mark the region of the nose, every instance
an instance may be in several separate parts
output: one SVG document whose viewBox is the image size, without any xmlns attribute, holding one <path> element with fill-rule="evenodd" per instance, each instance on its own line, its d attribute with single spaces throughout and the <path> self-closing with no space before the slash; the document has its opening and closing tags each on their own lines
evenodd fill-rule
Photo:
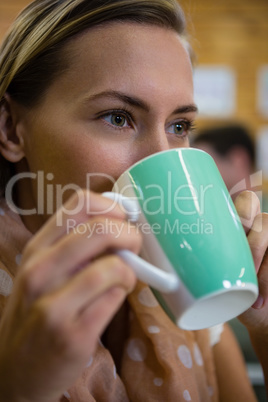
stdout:
<svg viewBox="0 0 268 402">
<path fill-rule="evenodd" d="M 159 130 L 154 130 L 150 132 L 147 132 L 141 140 L 140 138 L 139 150 L 139 154 L 140 158 L 143 158 L 162 151 L 165 151 L 171 148 L 166 134 L 165 130 L 161 130 L 157 129 Z"/>
</svg>

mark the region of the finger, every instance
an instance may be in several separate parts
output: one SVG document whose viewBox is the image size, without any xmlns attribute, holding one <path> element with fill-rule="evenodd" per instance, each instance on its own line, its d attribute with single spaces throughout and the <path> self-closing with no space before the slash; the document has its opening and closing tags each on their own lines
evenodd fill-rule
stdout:
<svg viewBox="0 0 268 402">
<path fill-rule="evenodd" d="M 67 326 L 79 325 L 79 320 L 88 321 L 91 315 L 96 320 L 98 314 L 102 313 L 102 318 L 99 316 L 99 323 L 103 324 L 105 320 L 110 319 L 109 314 L 119 306 L 118 303 L 132 290 L 135 285 L 136 279 L 134 274 L 130 267 L 122 260 L 117 256 L 114 255 L 110 256 L 106 256 L 101 259 L 97 260 L 86 269 L 82 271 L 60 289 L 42 298 L 39 304 L 39 308 L 43 311 L 48 311 L 49 326 L 56 327 L 60 326 L 64 332 Z M 119 298 L 115 298 L 113 306 L 105 305 L 101 299 L 114 288 L 121 289 Z M 96 322 L 92 322 L 92 326 L 95 326 Z"/>
<path fill-rule="evenodd" d="M 126 290 L 120 287 L 113 287 L 107 291 L 99 297 L 90 305 L 82 312 L 77 322 L 77 326 L 78 326 L 82 335 L 90 332 L 90 336 L 97 338 L 99 338 L 111 320 L 117 312 L 125 300 L 128 293 Z M 94 329 L 92 324 L 92 323 L 94 323 Z"/>
<path fill-rule="evenodd" d="M 268 297 L 268 257 L 267 253 L 268 241 L 268 214 L 263 213 L 256 216 L 253 223 L 252 227 L 248 235 L 248 240 L 252 253 L 254 262 L 258 276 L 259 291 L 259 295 L 256 301 L 252 307 L 256 309 L 261 309 Z"/>
<path fill-rule="evenodd" d="M 253 305 L 252 307 L 256 309 L 258 309 L 262 308 L 266 300 L 268 300 L 268 255 L 266 252 L 263 259 L 262 258 L 262 263 L 259 270 L 258 275 L 259 293 L 258 297 L 256 301 Z"/>
<path fill-rule="evenodd" d="M 128 249 L 138 254 L 141 244 L 141 237 L 136 227 L 129 223 L 119 220 L 112 220 L 98 217 L 87 222 L 88 233 L 84 231 L 80 233 L 73 231 L 67 236 L 64 237 L 51 247 L 36 254 L 24 265 L 24 280 L 28 282 L 28 291 L 34 297 L 43 293 L 51 291 L 57 288 L 82 269 L 91 261 L 106 252 L 108 252 L 112 249 Z"/>
<path fill-rule="evenodd" d="M 258 198 L 256 194 L 250 191 L 242 191 L 236 198 L 234 203 L 242 224 L 246 233 L 248 233 L 253 223 L 255 216 L 261 212 L 260 209 L 260 203 Z"/>
<path fill-rule="evenodd" d="M 247 235 L 248 240 L 251 250 L 257 273 L 259 269 L 264 257 L 267 250 L 268 244 L 268 214 L 263 213 L 257 215 L 254 220 L 251 228 Z"/>
<path fill-rule="evenodd" d="M 49 333 L 52 345 L 60 345 L 60 350 L 62 361 L 66 364 L 71 365 L 71 372 L 66 372 L 76 378 L 81 375 L 80 371 L 83 370 L 96 349 L 97 344 L 103 332 L 126 298 L 127 292 L 121 287 L 113 287 L 96 297 L 93 302 L 84 309 L 79 316 L 70 318 L 67 313 L 70 300 L 65 303 L 65 309 L 62 308 L 62 300 L 47 299 L 41 303 L 37 308 L 40 312 L 42 317 L 46 317 L 47 321 L 45 323 L 44 329 L 41 334 Z M 54 353 L 59 354 L 59 350 L 56 349 Z M 55 362 L 53 362 L 53 368 L 55 371 Z M 60 367 L 62 372 L 64 367 Z M 79 374 L 75 374 L 77 370 Z M 52 352 L 50 346 L 49 350 Z"/>
<path fill-rule="evenodd" d="M 54 243 L 68 231 L 72 229 L 81 223 L 88 220 L 88 217 L 102 214 L 119 219 L 125 219 L 126 216 L 122 208 L 114 201 L 102 196 L 99 194 L 85 190 L 81 190 L 76 192 L 47 222 L 44 226 L 34 237 L 27 246 L 24 252 L 24 260 L 33 252 L 40 249 L 40 247 L 46 247 Z"/>
<path fill-rule="evenodd" d="M 127 291 L 122 287 L 112 287 L 95 298 L 88 308 L 83 311 L 79 316 L 69 315 L 72 300 L 61 296 L 59 292 L 52 295 L 46 296 L 34 303 L 23 318 L 20 327 L 16 326 L 16 336 L 14 349 L 17 353 L 18 361 L 24 365 L 29 377 L 33 381 L 30 395 L 40 395 L 39 389 L 45 390 L 49 380 L 51 387 L 54 401 L 56 395 L 53 391 L 55 383 L 54 379 L 57 379 L 57 392 L 60 383 L 64 390 L 67 386 L 78 378 L 96 347 L 99 337 L 126 297 Z M 22 379 L 24 375 L 17 374 L 17 378 Z M 45 359 L 46 365 L 41 364 Z M 29 357 L 29 349 L 32 353 Z"/>
</svg>

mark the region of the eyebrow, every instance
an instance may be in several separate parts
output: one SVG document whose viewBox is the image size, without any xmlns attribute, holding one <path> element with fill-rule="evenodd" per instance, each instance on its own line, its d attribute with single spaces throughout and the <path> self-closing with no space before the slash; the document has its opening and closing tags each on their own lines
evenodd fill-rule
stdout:
<svg viewBox="0 0 268 402">
<path fill-rule="evenodd" d="M 121 101 L 132 106 L 134 106 L 149 112 L 150 108 L 149 107 L 146 103 L 139 99 L 135 97 L 131 96 L 128 95 L 119 91 L 110 90 L 108 91 L 104 91 L 93 95 L 88 97 L 86 100 L 89 101 L 98 99 L 103 97 L 120 100 Z M 188 104 L 190 105 L 186 105 L 179 107 L 174 110 L 172 114 L 178 114 L 185 113 L 198 112 L 198 107 L 194 104 Z"/>
<path fill-rule="evenodd" d="M 192 112 L 197 113 L 198 111 L 198 107 L 194 104 L 189 104 L 191 105 L 187 105 L 177 108 L 173 113 L 173 114 L 188 113 L 194 113 Z"/>
</svg>

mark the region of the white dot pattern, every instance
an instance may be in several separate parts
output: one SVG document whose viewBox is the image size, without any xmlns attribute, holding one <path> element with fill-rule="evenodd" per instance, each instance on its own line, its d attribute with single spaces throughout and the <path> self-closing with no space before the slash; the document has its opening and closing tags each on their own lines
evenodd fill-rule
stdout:
<svg viewBox="0 0 268 402">
<path fill-rule="evenodd" d="M 22 257 L 21 253 L 20 255 L 19 253 L 17 256 L 16 254 L 15 260 L 17 265 L 20 265 Z"/>
<path fill-rule="evenodd" d="M 195 342 L 194 349 L 194 357 L 195 361 L 198 366 L 202 366 L 203 364 L 203 360 L 202 355 L 199 348 L 197 344 Z"/>
<path fill-rule="evenodd" d="M 154 307 L 158 306 L 158 303 L 156 299 L 149 288 L 147 287 L 145 288 L 143 288 L 138 295 L 138 299 L 141 304 L 147 307 Z"/>
<path fill-rule="evenodd" d="M 86 367 L 90 367 L 92 365 L 93 361 L 93 357 L 90 357 L 89 361 L 88 362 Z"/>
<path fill-rule="evenodd" d="M 9 274 L 6 271 L 2 269 L 0 269 L 0 294 L 6 297 L 7 296 L 9 296 L 12 290 L 13 286 L 13 281 Z"/>
<path fill-rule="evenodd" d="M 156 334 L 160 332 L 160 331 L 159 327 L 155 326 L 149 326 L 148 328 L 148 332 L 154 334 Z"/>
<path fill-rule="evenodd" d="M 222 323 L 217 325 L 209 328 L 210 340 L 210 345 L 213 346 L 219 342 L 221 338 L 221 333 L 222 333 L 224 328 Z"/>
<path fill-rule="evenodd" d="M 155 379 L 154 377 L 153 383 L 154 381 L 154 385 L 159 387 L 162 386 L 163 382 L 163 379 L 158 377 L 156 377 Z"/>
<path fill-rule="evenodd" d="M 66 391 L 65 390 L 64 395 L 65 397 L 70 400 L 70 398 L 71 398 L 69 393 Z"/>
<path fill-rule="evenodd" d="M 190 351 L 187 346 L 183 345 L 182 345 L 178 347 L 177 353 L 179 358 L 181 362 L 185 367 L 190 369 L 192 366 L 192 359 Z"/>
<path fill-rule="evenodd" d="M 191 401 L 191 397 L 189 391 L 188 390 L 184 390 L 183 395 L 184 400 L 187 401 Z"/>
<path fill-rule="evenodd" d="M 146 357 L 147 353 L 146 347 L 144 343 L 141 339 L 135 338 L 134 338 L 130 340 L 127 347 L 127 353 L 131 360 L 138 362 L 144 361 Z"/>
<path fill-rule="evenodd" d="M 212 396 L 214 393 L 213 387 L 212 386 L 208 386 L 208 390 L 209 396 Z"/>
</svg>

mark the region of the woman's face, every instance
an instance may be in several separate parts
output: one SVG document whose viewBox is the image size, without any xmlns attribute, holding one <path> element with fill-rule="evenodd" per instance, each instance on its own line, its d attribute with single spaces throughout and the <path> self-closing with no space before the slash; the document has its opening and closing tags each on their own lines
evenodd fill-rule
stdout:
<svg viewBox="0 0 268 402">
<path fill-rule="evenodd" d="M 110 190 L 113 184 L 112 179 L 118 178 L 121 173 L 138 160 L 156 152 L 176 147 L 188 147 L 188 135 L 196 110 L 193 100 L 192 73 L 189 57 L 177 34 L 170 30 L 154 26 L 129 23 L 113 23 L 108 25 L 91 29 L 73 40 L 66 45 L 65 50 L 71 66 L 49 87 L 40 104 L 23 114 L 18 130 L 24 141 L 24 151 L 29 170 L 34 173 L 42 172 L 46 184 L 52 184 L 64 186 L 71 183 L 81 187 L 89 187 L 93 190 L 99 192 Z M 31 190 L 28 194 L 37 204 L 37 180 L 31 180 Z"/>
</svg>

